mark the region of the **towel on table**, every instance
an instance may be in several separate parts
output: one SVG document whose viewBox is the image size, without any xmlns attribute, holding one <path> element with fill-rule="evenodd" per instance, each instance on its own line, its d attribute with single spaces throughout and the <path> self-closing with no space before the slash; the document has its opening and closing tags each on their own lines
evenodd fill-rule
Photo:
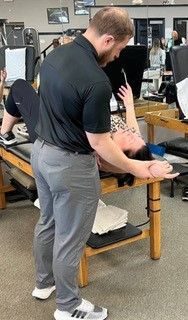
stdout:
<svg viewBox="0 0 188 320">
<path fill-rule="evenodd" d="M 128 218 L 128 213 L 126 210 L 118 208 L 114 206 L 109 205 L 107 206 L 98 206 L 94 223 L 92 230 L 93 233 L 103 234 L 108 232 L 112 230 L 118 229 L 125 226 L 127 224 Z"/>
</svg>

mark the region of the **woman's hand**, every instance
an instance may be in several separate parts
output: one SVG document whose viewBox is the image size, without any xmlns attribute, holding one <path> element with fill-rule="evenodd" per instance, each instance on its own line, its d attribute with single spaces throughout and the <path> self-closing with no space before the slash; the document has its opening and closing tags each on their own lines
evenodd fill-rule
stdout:
<svg viewBox="0 0 188 320">
<path fill-rule="evenodd" d="M 134 109 L 134 104 L 132 90 L 128 83 L 127 84 L 127 89 L 125 86 L 121 86 L 119 89 L 119 92 L 117 93 L 119 97 L 123 100 L 124 105 L 126 109 L 127 110 Z"/>
</svg>

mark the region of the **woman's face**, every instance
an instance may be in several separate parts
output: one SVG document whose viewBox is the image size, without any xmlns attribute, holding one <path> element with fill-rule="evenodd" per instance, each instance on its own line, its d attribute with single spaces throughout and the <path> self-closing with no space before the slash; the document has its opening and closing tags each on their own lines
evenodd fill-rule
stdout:
<svg viewBox="0 0 188 320">
<path fill-rule="evenodd" d="M 112 133 L 112 138 L 115 143 L 119 146 L 122 151 L 130 151 L 130 155 L 134 155 L 136 152 L 144 146 L 145 146 L 145 142 L 137 132 L 132 132 L 132 130 L 130 129 L 122 130 L 124 129 L 118 129 L 117 131 Z"/>
</svg>

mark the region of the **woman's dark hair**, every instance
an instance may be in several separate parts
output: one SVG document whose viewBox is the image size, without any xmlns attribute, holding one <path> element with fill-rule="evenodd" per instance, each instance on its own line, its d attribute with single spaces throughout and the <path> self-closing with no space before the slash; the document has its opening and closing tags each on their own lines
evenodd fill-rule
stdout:
<svg viewBox="0 0 188 320">
<path fill-rule="evenodd" d="M 152 154 L 151 153 L 147 145 L 145 145 L 139 149 L 135 154 L 131 154 L 129 150 L 124 151 L 124 154 L 129 158 L 138 160 L 142 161 L 153 160 Z M 130 186 L 133 185 L 135 177 L 133 174 L 129 173 L 121 174 L 118 173 L 113 175 L 118 179 L 118 186 L 122 186 L 126 184 Z"/>
<path fill-rule="evenodd" d="M 153 160 L 153 157 L 150 151 L 148 146 L 146 145 L 145 145 L 137 151 L 131 158 L 133 159 L 140 160 Z"/>
</svg>

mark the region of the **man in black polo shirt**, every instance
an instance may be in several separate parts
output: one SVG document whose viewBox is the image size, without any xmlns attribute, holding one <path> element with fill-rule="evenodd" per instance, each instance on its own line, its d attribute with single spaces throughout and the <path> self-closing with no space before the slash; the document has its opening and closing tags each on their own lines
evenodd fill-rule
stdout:
<svg viewBox="0 0 188 320">
<path fill-rule="evenodd" d="M 36 272 L 36 286 L 32 294 L 35 298 L 46 299 L 56 288 L 56 297 L 57 309 L 54 314 L 55 320 L 66 320 L 75 318 L 90 319 L 104 319 L 108 316 L 105 308 L 97 307 L 80 297 L 77 282 L 77 273 L 80 259 L 85 245 L 91 233 L 100 194 L 100 180 L 94 150 L 106 161 L 123 170 L 141 178 L 147 178 L 152 177 L 151 170 L 158 176 L 167 176 L 172 168 L 154 161 L 140 161 L 128 159 L 110 137 L 110 112 L 109 103 L 112 93 L 110 82 L 100 66 L 104 66 L 117 57 L 133 35 L 133 25 L 126 11 L 113 7 L 98 10 L 84 34 L 76 38 L 73 42 L 53 50 L 44 61 L 41 67 L 39 120 L 36 129 L 38 136 L 32 152 L 32 165 L 36 180 L 41 210 L 41 215 L 35 230 L 34 249 Z"/>
</svg>

